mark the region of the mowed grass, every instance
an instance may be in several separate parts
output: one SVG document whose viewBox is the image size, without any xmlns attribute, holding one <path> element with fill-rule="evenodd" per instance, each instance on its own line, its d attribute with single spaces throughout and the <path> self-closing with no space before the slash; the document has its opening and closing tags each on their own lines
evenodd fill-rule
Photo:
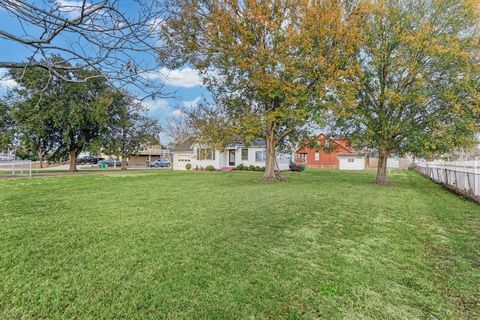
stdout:
<svg viewBox="0 0 480 320">
<path fill-rule="evenodd" d="M 0 319 L 239 319 L 476 319 L 480 317 L 480 206 L 462 199 L 413 172 L 394 172 L 391 176 L 392 186 L 386 187 L 373 185 L 373 172 L 311 171 L 287 175 L 288 183 L 258 184 L 259 173 L 241 172 L 223 173 L 166 172 L 92 175 L 10 180 L 0 180 Z"/>
</svg>

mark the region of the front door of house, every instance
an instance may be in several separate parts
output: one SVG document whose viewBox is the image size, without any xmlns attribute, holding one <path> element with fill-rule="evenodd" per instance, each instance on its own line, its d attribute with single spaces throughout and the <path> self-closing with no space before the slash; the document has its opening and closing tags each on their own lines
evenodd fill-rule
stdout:
<svg viewBox="0 0 480 320">
<path fill-rule="evenodd" d="M 235 166 L 235 150 L 229 150 L 229 166 Z"/>
</svg>

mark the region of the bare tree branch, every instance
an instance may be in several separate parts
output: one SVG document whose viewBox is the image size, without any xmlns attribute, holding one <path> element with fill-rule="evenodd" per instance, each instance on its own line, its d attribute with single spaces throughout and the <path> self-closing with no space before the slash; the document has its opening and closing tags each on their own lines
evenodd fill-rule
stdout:
<svg viewBox="0 0 480 320">
<path fill-rule="evenodd" d="M 161 81 L 155 81 L 143 75 L 149 72 L 159 70 L 157 59 L 160 46 L 159 37 L 160 25 L 165 17 L 165 10 L 160 0 L 133 0 L 128 2 L 128 6 L 121 7 L 118 0 L 59 0 L 55 1 L 43 0 L 34 2 L 19 0 L 1 0 L 0 9 L 16 20 L 19 24 L 0 29 L 0 43 L 5 42 L 16 43 L 29 49 L 31 53 L 24 57 L 12 57 L 12 61 L 0 61 L 0 68 L 15 68 L 38 67 L 46 69 L 53 75 L 61 78 L 60 71 L 72 70 L 85 68 L 97 71 L 100 77 L 104 77 L 117 86 L 123 88 L 133 88 L 148 97 L 161 96 L 165 84 Z M 60 56 L 69 64 L 55 62 L 54 56 Z M 74 80 L 80 82 L 90 80 L 86 78 Z"/>
</svg>

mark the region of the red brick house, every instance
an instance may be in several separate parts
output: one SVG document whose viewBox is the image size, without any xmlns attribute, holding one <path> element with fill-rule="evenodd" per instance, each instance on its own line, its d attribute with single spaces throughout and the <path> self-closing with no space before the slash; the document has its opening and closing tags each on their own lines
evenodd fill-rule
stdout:
<svg viewBox="0 0 480 320">
<path fill-rule="evenodd" d="M 308 168 L 338 168 L 339 162 L 338 154 L 354 153 L 354 150 L 350 146 L 349 139 L 339 138 L 335 138 L 329 137 L 323 134 L 316 136 L 316 140 L 318 147 L 312 146 L 304 146 L 297 150 L 295 154 L 295 160 L 296 164 L 304 164 Z"/>
</svg>

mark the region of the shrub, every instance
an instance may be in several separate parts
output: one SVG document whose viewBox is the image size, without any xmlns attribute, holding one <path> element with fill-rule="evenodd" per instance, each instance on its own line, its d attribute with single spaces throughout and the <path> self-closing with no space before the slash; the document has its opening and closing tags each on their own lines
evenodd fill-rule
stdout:
<svg viewBox="0 0 480 320">
<path fill-rule="evenodd" d="M 237 168 L 235 169 L 240 170 L 245 170 L 246 168 L 243 163 L 241 163 L 235 167 Z"/>
<path fill-rule="evenodd" d="M 189 172 L 191 170 L 192 166 L 190 163 L 187 163 L 185 166 L 185 167 Z"/>
<path fill-rule="evenodd" d="M 214 171 L 215 169 L 213 165 L 209 165 L 207 166 L 206 166 L 205 170 L 210 171 Z"/>
<path fill-rule="evenodd" d="M 289 167 L 291 171 L 298 172 L 304 171 L 305 169 L 305 165 L 301 164 L 297 165 L 296 163 L 292 162 L 291 161 Z"/>
<path fill-rule="evenodd" d="M 248 168 L 249 171 L 255 171 L 255 166 L 254 165 L 250 165 Z"/>
<path fill-rule="evenodd" d="M 256 166 L 255 169 L 255 171 L 264 172 L 265 170 L 265 168 L 263 167 Z"/>
</svg>

